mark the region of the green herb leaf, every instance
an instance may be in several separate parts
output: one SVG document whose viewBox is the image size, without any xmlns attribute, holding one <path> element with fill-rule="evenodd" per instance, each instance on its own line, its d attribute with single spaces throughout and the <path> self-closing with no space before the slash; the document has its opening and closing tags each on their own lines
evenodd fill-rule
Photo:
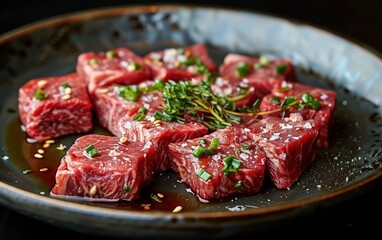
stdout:
<svg viewBox="0 0 382 240">
<path fill-rule="evenodd" d="M 59 86 L 62 87 L 63 89 L 67 88 L 70 88 L 70 85 L 67 83 L 63 83 Z"/>
<path fill-rule="evenodd" d="M 288 69 L 289 68 L 288 64 L 284 63 L 286 64 L 283 64 L 276 66 L 275 71 L 276 76 L 284 74 Z"/>
<path fill-rule="evenodd" d="M 123 97 L 126 100 L 131 102 L 134 101 L 138 100 L 138 97 L 139 99 L 141 93 L 136 85 L 128 85 L 130 86 L 125 86 L 120 88 L 119 91 L 119 96 Z"/>
<path fill-rule="evenodd" d="M 99 65 L 99 60 L 95 58 L 93 58 L 89 60 L 89 64 L 91 67 L 95 67 Z"/>
<path fill-rule="evenodd" d="M 241 150 L 246 151 L 250 150 L 251 148 L 251 146 L 249 145 L 242 145 L 241 148 Z"/>
<path fill-rule="evenodd" d="M 275 96 L 274 96 L 270 98 L 270 102 L 277 103 L 279 103 L 280 99 L 279 97 Z"/>
<path fill-rule="evenodd" d="M 254 67 L 256 70 L 266 67 L 269 63 L 269 61 L 266 57 L 262 56 L 261 56 L 258 63 L 255 64 Z"/>
<path fill-rule="evenodd" d="M 309 106 L 314 109 L 317 110 L 321 107 L 321 105 L 319 101 L 314 98 L 314 97 L 307 93 L 304 93 L 301 98 L 301 102 L 300 103 L 302 109 L 305 106 Z"/>
<path fill-rule="evenodd" d="M 250 66 L 249 64 L 244 62 L 240 62 L 236 68 L 236 76 L 240 77 L 244 77 L 248 75 L 250 71 Z"/>
<path fill-rule="evenodd" d="M 131 190 L 130 186 L 129 186 L 125 184 L 123 188 L 124 188 L 124 191 L 129 192 Z"/>
<path fill-rule="evenodd" d="M 48 98 L 48 93 L 45 91 L 41 89 L 37 89 L 35 92 L 35 96 L 34 94 L 35 99 L 40 100 L 44 100 Z"/>
<path fill-rule="evenodd" d="M 234 187 L 238 189 L 242 189 L 244 187 L 241 180 L 239 180 L 235 185 Z"/>
</svg>

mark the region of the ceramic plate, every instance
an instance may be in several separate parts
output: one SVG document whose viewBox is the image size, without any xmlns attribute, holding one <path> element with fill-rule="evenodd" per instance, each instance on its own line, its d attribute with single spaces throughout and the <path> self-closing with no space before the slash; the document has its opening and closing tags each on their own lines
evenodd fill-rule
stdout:
<svg viewBox="0 0 382 240">
<path fill-rule="evenodd" d="M 200 237 L 204 236 L 213 237 L 232 236 L 238 233 L 269 228 L 274 223 L 312 212 L 318 207 L 322 208 L 343 201 L 374 185 L 381 178 L 382 150 L 382 121 L 381 116 L 382 94 L 382 62 L 377 54 L 335 34 L 310 26 L 275 17 L 252 12 L 219 8 L 188 6 L 156 5 L 121 7 L 75 13 L 46 20 L 17 29 L 0 37 L 0 95 L 1 101 L 0 116 L 1 140 L 0 159 L 0 203 L 12 209 L 44 221 L 73 230 L 105 236 L 122 237 L 166 237 L 177 236 Z M 61 144 L 69 147 L 79 135 L 57 138 L 55 143 L 47 151 L 45 159 L 34 159 L 33 155 L 41 145 L 26 142 L 26 137 L 20 126 L 17 109 L 17 96 L 19 87 L 30 79 L 65 74 L 75 71 L 76 57 L 84 51 L 102 51 L 122 46 L 130 48 L 139 54 L 170 47 L 182 47 L 193 43 L 205 43 L 216 64 L 220 64 L 226 53 L 233 52 L 256 56 L 265 55 L 291 58 L 295 64 L 300 81 L 311 85 L 335 90 L 338 94 L 334 128 L 329 150 L 318 150 L 316 161 L 290 190 L 278 190 L 269 181 L 265 182 L 261 192 L 252 196 L 233 198 L 229 200 L 205 203 L 201 202 L 180 182 L 175 174 L 168 172 L 157 175 L 153 184 L 144 191 L 142 201 L 131 203 L 83 203 L 49 197 L 49 192 L 54 183 L 55 171 L 64 152 L 54 149 Z M 152 202 L 149 195 L 160 192 L 164 195 L 163 203 Z M 108 134 L 103 128 L 96 126 L 93 132 Z M 178 204 L 184 208 L 180 213 L 171 213 Z M 142 205 L 152 203 L 149 211 L 144 210 Z"/>
</svg>

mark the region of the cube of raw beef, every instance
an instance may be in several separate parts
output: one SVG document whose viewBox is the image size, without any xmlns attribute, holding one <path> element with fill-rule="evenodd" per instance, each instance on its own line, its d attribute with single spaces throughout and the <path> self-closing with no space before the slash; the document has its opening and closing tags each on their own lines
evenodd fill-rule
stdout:
<svg viewBox="0 0 382 240">
<path fill-rule="evenodd" d="M 291 60 L 282 58 L 270 60 L 263 58 L 252 57 L 238 54 L 227 54 L 219 68 L 219 73 L 220 77 L 218 77 L 216 82 L 212 87 L 213 92 L 218 95 L 231 95 L 233 98 L 241 95 L 246 95 L 248 96 L 236 102 L 238 107 L 245 106 L 251 106 L 258 99 L 271 92 L 274 84 L 283 80 L 296 81 L 296 75 Z"/>
<path fill-rule="evenodd" d="M 241 128 L 231 127 L 218 130 L 208 135 L 178 143 L 171 143 L 169 146 L 169 153 L 170 159 L 176 168 L 182 181 L 186 183 L 198 197 L 207 200 L 216 200 L 241 195 L 249 195 L 259 192 L 263 184 L 265 169 L 266 156 L 262 150 L 254 144 L 248 133 Z M 214 138 L 220 139 L 216 149 L 209 152 L 208 151 Z M 198 149 L 207 150 L 207 153 L 198 155 Z"/>
<path fill-rule="evenodd" d="M 128 117 L 121 119 L 118 123 L 118 127 L 119 131 L 117 136 L 123 136 L 132 141 L 138 141 L 146 143 L 150 143 L 154 145 L 158 151 L 157 152 L 157 161 L 154 167 L 154 172 L 157 172 L 169 170 L 170 164 L 167 153 L 168 153 L 168 144 L 175 142 L 181 142 L 190 139 L 202 136 L 208 133 L 208 128 L 204 125 L 200 123 L 187 121 L 185 123 L 171 122 L 152 120 L 148 116 L 145 120 L 139 121 L 133 120 Z"/>
<path fill-rule="evenodd" d="M 151 116 L 158 110 L 160 110 L 163 100 L 161 91 L 153 91 L 142 93 L 140 93 L 138 89 L 142 89 L 154 86 L 154 81 L 145 81 L 137 85 L 121 86 L 123 85 L 115 85 L 103 88 L 98 88 L 91 96 L 97 118 L 100 125 L 107 129 L 115 135 L 120 136 L 118 122 L 123 118 L 127 118 L 133 120 L 134 115 L 138 113 L 139 109 L 143 107 L 147 110 L 146 115 Z M 127 93 L 126 97 L 124 93 Z"/>
<path fill-rule="evenodd" d="M 312 119 L 315 121 L 316 126 L 320 128 L 319 138 L 317 142 L 319 148 L 328 148 L 330 145 L 330 132 L 333 126 L 334 120 L 333 115 L 336 103 L 336 92 L 326 89 L 311 86 L 299 83 L 282 81 L 274 85 L 272 92 L 264 97 L 260 105 L 260 112 L 274 111 L 276 109 L 280 109 L 280 106 L 286 98 L 289 99 L 294 99 L 301 101 L 304 94 L 307 98 L 313 97 L 313 104 L 318 103 L 316 109 L 307 104 L 302 108 L 297 107 L 293 107 L 283 113 L 282 111 L 278 111 L 269 115 L 275 117 L 290 116 L 291 113 L 300 113 L 305 120 Z"/>
<path fill-rule="evenodd" d="M 145 62 L 151 66 L 152 71 L 153 75 L 153 79 L 159 79 L 165 81 L 169 79 L 174 80 L 190 80 L 193 78 L 199 78 L 203 77 L 206 71 L 214 72 L 216 71 L 216 67 L 209 55 L 206 46 L 203 44 L 193 44 L 195 45 L 190 45 L 183 48 L 168 48 L 163 50 L 155 51 L 149 53 L 144 56 Z"/>
<path fill-rule="evenodd" d="M 73 73 L 65 75 L 33 79 L 26 83 L 19 89 L 18 102 L 19 113 L 22 124 L 26 127 L 26 134 L 39 141 L 43 141 L 48 139 L 70 134 L 87 132 L 91 130 L 93 126 L 92 121 L 92 106 L 85 86 L 76 73 Z"/>
<path fill-rule="evenodd" d="M 53 196 L 73 196 L 89 198 L 101 199 L 128 200 L 126 201 L 136 200 L 140 198 L 141 189 L 151 181 L 152 177 L 152 165 L 155 154 L 155 149 L 152 145 L 139 142 L 130 142 L 116 137 L 93 134 L 78 137 L 75 142 L 68 150 L 65 156 L 62 158 L 55 177 L 55 184 L 52 190 Z"/>
<path fill-rule="evenodd" d="M 278 189 L 285 189 L 289 188 L 299 179 L 301 175 L 315 159 L 317 142 L 319 131 L 316 127 L 314 121 L 312 120 L 305 121 L 301 118 L 294 117 L 282 119 L 273 117 L 269 117 L 251 125 L 244 129 L 244 130 L 252 133 L 251 137 L 255 143 L 260 146 L 265 153 L 267 158 L 266 165 L 267 171 L 271 179 Z"/>
<path fill-rule="evenodd" d="M 126 48 L 118 48 L 116 49 L 98 53 L 92 52 L 86 52 L 79 55 L 77 61 L 76 69 L 78 73 L 82 78 L 88 87 L 89 92 L 91 93 L 98 87 L 105 87 L 114 84 L 135 84 L 145 80 L 151 79 L 151 69 L 144 63 L 143 59 L 132 51 Z"/>
</svg>

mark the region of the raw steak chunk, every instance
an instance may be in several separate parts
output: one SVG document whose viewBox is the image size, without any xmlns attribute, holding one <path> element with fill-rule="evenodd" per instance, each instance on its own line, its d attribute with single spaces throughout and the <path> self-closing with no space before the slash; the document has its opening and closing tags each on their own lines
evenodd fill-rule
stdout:
<svg viewBox="0 0 382 240">
<path fill-rule="evenodd" d="M 265 162 L 266 158 L 264 152 L 254 144 L 248 133 L 241 128 L 227 127 L 228 128 L 218 130 L 208 135 L 178 143 L 171 143 L 169 146 L 169 154 L 170 158 L 180 175 L 182 181 L 189 185 L 194 193 L 203 199 L 208 200 L 228 198 L 233 196 L 254 194 L 260 190 L 263 183 L 265 170 Z M 208 152 L 214 138 L 220 139 L 215 150 Z M 207 153 L 201 154 L 201 157 L 197 152 L 201 149 L 207 150 Z"/>
<path fill-rule="evenodd" d="M 53 194 L 58 195 L 87 197 L 101 199 L 134 200 L 139 199 L 142 187 L 149 183 L 152 178 L 152 165 L 155 154 L 155 148 L 151 145 L 138 142 L 126 142 L 122 139 L 110 136 L 104 136 L 96 134 L 90 134 L 78 138 L 70 148 L 62 159 L 56 174 L 56 183 L 52 190 Z M 94 149 L 98 152 L 92 157 Z M 94 148 L 88 147 L 92 145 Z"/>
<path fill-rule="evenodd" d="M 162 97 L 162 93 L 158 91 L 153 91 L 142 93 L 142 89 L 154 86 L 154 81 L 146 81 L 136 85 L 131 85 L 127 86 L 115 85 L 103 88 L 99 88 L 91 95 L 96 115 L 100 124 L 114 134 L 114 135 L 121 136 L 118 126 L 118 122 L 123 118 L 133 120 L 134 117 L 143 106 L 147 110 L 146 115 L 150 116 L 160 109 L 163 100 Z"/>
<path fill-rule="evenodd" d="M 156 163 L 154 167 L 154 172 L 164 171 L 170 169 L 170 163 L 167 155 L 168 149 L 168 145 L 173 142 L 181 142 L 190 139 L 202 136 L 208 133 L 208 128 L 201 123 L 193 122 L 189 122 L 181 123 L 175 122 L 157 121 L 147 116 L 147 119 L 140 121 L 131 120 L 131 118 L 123 118 L 118 122 L 119 132 L 116 136 L 123 136 L 132 141 L 137 141 L 147 143 L 151 143 L 158 149 L 157 154 Z"/>
<path fill-rule="evenodd" d="M 334 91 L 310 86 L 304 84 L 281 81 L 275 84 L 271 93 L 264 97 L 260 105 L 260 110 L 265 112 L 279 109 L 281 104 L 287 99 L 295 99 L 303 102 L 303 94 L 307 99 L 310 95 L 313 98 L 311 103 L 316 104 L 318 103 L 316 109 L 307 103 L 304 107 L 299 106 L 291 108 L 284 113 L 281 110 L 270 115 L 275 117 L 288 116 L 292 113 L 300 113 L 305 120 L 312 119 L 314 120 L 316 125 L 320 130 L 319 137 L 317 142 L 318 148 L 328 148 L 330 144 L 330 132 L 333 126 L 334 121 L 333 114 L 335 109 L 336 99 L 336 94 Z"/>
<path fill-rule="evenodd" d="M 210 57 L 206 48 L 204 44 L 196 44 L 181 48 L 170 48 L 158 51 L 154 51 L 147 54 L 144 57 L 146 63 L 151 66 L 153 75 L 153 79 L 160 79 L 164 81 L 169 79 L 174 80 L 190 80 L 193 78 L 198 78 L 203 77 L 206 71 L 214 72 L 216 71 L 216 67 L 214 63 Z"/>
<path fill-rule="evenodd" d="M 245 131 L 252 133 L 251 137 L 255 143 L 265 152 L 267 158 L 266 165 L 267 171 L 271 179 L 278 189 L 289 189 L 300 177 L 304 170 L 315 160 L 317 140 L 319 131 L 315 128 L 315 122 L 311 120 L 305 121 L 300 118 L 294 116 L 291 118 L 287 118 L 283 119 L 271 117 L 262 120 L 249 126 L 248 128 L 244 128 Z"/>
<path fill-rule="evenodd" d="M 26 128 L 26 132 L 30 137 L 40 141 L 61 136 L 71 134 L 89 132 L 92 128 L 92 106 L 85 86 L 76 73 L 71 74 L 30 80 L 19 89 L 18 101 L 18 105 L 21 122 Z"/>
<path fill-rule="evenodd" d="M 296 77 L 293 64 L 289 59 L 277 59 L 269 60 L 265 58 L 258 58 L 236 54 L 227 54 L 219 68 L 219 75 L 220 75 L 212 89 L 215 94 L 220 95 L 230 95 L 233 97 L 240 95 L 247 95 L 247 97 L 237 102 L 237 106 L 241 107 L 244 106 L 252 106 L 256 99 L 261 98 L 271 92 L 274 84 L 283 80 L 296 81 Z"/>
<path fill-rule="evenodd" d="M 141 57 L 137 55 L 132 51 L 126 48 L 117 48 L 117 49 L 99 53 L 89 52 L 83 53 L 78 56 L 76 68 L 77 72 L 82 78 L 88 87 L 89 92 L 91 93 L 98 87 L 105 87 L 114 84 L 135 84 L 145 80 L 151 79 L 151 75 L 150 68 L 146 66 Z"/>
</svg>

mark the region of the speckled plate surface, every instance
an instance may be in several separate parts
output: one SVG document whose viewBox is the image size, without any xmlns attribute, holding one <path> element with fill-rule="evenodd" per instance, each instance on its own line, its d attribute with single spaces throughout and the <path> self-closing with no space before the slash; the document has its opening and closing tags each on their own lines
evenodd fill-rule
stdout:
<svg viewBox="0 0 382 240">
<path fill-rule="evenodd" d="M 382 120 L 381 116 L 382 94 L 382 62 L 379 55 L 343 38 L 308 25 L 294 23 L 287 20 L 251 12 L 205 7 L 161 5 L 157 6 L 131 6 L 75 13 L 35 23 L 0 36 L 0 133 L 0 203 L 12 209 L 50 223 L 77 231 L 105 236 L 124 237 L 225 237 L 248 231 L 256 232 L 297 216 L 313 213 L 316 209 L 336 204 L 379 184 L 382 176 Z M 145 190 L 143 200 L 135 203 L 83 203 L 49 197 L 49 193 L 54 181 L 55 169 L 64 153 L 54 149 L 61 143 L 69 147 L 79 135 L 57 138 L 44 159 L 33 159 L 33 154 L 41 145 L 27 143 L 25 134 L 21 131 L 17 108 L 18 87 L 33 78 L 60 75 L 75 71 L 76 59 L 79 53 L 87 51 L 101 51 L 123 46 L 130 48 L 140 54 L 167 47 L 180 47 L 199 42 L 205 42 L 213 58 L 218 66 L 227 52 L 243 53 L 255 56 L 262 55 L 290 57 L 295 64 L 300 81 L 315 86 L 334 89 L 338 94 L 334 128 L 331 141 L 331 147 L 327 150 L 318 150 L 317 159 L 290 190 L 277 190 L 269 181 L 265 182 L 262 191 L 253 196 L 239 197 L 223 201 L 202 203 L 170 172 L 158 175 L 152 185 Z M 165 194 L 163 203 L 152 202 L 148 196 L 158 192 Z M 172 209 L 180 204 L 184 211 L 172 214 Z M 152 203 L 150 211 L 143 210 L 142 204 Z M 93 132 L 108 134 L 105 130 L 97 126 Z M 27 168 L 33 171 L 27 174 L 22 174 Z M 40 172 L 41 167 L 49 170 Z"/>
</svg>

